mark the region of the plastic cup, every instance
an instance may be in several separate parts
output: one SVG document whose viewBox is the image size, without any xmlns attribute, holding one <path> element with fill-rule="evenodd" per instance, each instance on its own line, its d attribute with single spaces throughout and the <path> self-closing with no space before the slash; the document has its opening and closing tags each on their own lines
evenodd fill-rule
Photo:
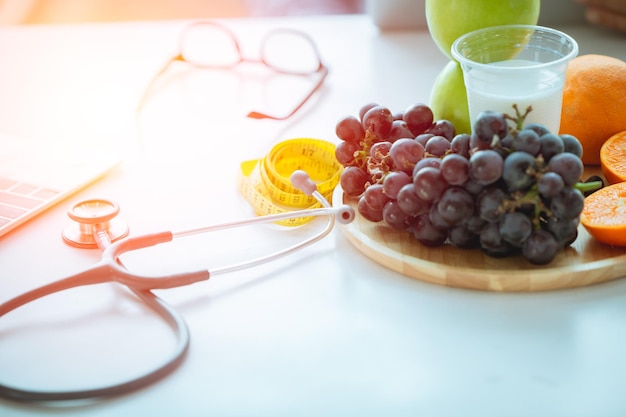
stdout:
<svg viewBox="0 0 626 417">
<path fill-rule="evenodd" d="M 562 96 L 567 65 L 578 53 L 578 45 L 572 37 L 557 30 L 540 26 L 526 25 L 509 25 L 485 28 L 468 33 L 460 37 L 453 43 L 451 52 L 453 56 L 462 66 L 467 93 L 471 124 L 473 124 L 480 112 L 489 110 L 506 113 L 512 116 L 517 115 L 512 105 L 516 105 L 523 114 L 529 106 L 533 107 L 526 119 L 526 123 L 540 123 L 546 126 L 551 132 L 558 133 L 562 106 Z"/>
</svg>

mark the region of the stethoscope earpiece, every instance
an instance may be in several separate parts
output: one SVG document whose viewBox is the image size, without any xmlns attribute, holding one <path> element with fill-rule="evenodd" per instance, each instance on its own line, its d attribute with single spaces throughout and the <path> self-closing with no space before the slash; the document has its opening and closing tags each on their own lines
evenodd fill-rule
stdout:
<svg viewBox="0 0 626 417">
<path fill-rule="evenodd" d="M 68 211 L 68 216 L 75 222 L 63 231 L 62 236 L 64 241 L 71 246 L 82 248 L 98 248 L 98 233 L 104 232 L 111 243 L 128 235 L 129 229 L 127 225 L 120 220 L 116 218 L 120 210 L 117 204 L 108 200 L 102 199 L 92 199 L 79 202 L 70 207 Z"/>
</svg>

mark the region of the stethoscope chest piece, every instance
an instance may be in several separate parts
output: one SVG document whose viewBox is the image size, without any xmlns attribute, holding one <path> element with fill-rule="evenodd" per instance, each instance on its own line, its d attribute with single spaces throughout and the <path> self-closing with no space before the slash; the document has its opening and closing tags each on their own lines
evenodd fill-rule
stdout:
<svg viewBox="0 0 626 417">
<path fill-rule="evenodd" d="M 73 205 L 68 211 L 68 216 L 75 222 L 64 230 L 62 236 L 64 241 L 69 245 L 82 248 L 98 248 L 98 243 L 99 235 L 106 234 L 105 238 L 111 242 L 118 240 L 128 235 L 129 231 L 128 226 L 120 220 L 116 218 L 120 210 L 117 204 L 108 200 L 100 199 L 93 199 L 79 202 Z"/>
</svg>

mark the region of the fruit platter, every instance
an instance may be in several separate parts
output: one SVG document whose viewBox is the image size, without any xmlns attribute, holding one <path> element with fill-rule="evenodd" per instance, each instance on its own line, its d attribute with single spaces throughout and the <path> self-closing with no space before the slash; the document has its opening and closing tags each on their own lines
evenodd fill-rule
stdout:
<svg viewBox="0 0 626 417">
<path fill-rule="evenodd" d="M 351 204 L 357 213 L 355 221 L 340 226 L 348 240 L 365 255 L 380 264 L 408 276 L 441 285 L 490 291 L 542 291 L 585 286 L 626 276 L 626 244 L 612 245 L 592 237 L 599 228 L 589 219 L 594 215 L 585 211 L 585 203 L 593 194 L 608 191 L 600 167 L 584 166 L 582 160 L 583 145 L 572 135 L 551 133 L 543 125 L 524 122 L 531 109 L 522 111 L 514 105 L 511 114 L 485 111 L 476 120 L 472 134 L 457 134 L 454 126 L 449 120 L 435 120 L 428 105 L 417 103 L 398 113 L 375 103 L 368 103 L 361 108 L 358 115 L 342 117 L 337 123 L 336 132 L 341 141 L 336 148 L 336 158 L 345 167 L 333 196 L 333 204 Z M 618 229 L 609 231 L 608 236 L 624 235 Z M 626 196 L 626 186 L 618 191 L 617 197 Z M 620 199 L 605 197 L 603 201 L 615 201 Z"/>
</svg>

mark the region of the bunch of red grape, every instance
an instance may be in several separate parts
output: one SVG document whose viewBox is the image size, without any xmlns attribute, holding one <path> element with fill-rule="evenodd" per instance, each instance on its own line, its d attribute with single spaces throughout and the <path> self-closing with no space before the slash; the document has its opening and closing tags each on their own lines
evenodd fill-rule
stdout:
<svg viewBox="0 0 626 417">
<path fill-rule="evenodd" d="M 514 106 L 515 116 L 491 111 L 481 113 L 475 122 L 472 133 L 457 133 L 451 121 L 434 119 L 431 109 L 425 104 L 413 104 L 403 112 L 394 114 L 387 107 L 371 103 L 362 107 L 358 118 L 350 115 L 341 118 L 336 125 L 336 133 L 340 141 L 336 148 L 336 158 L 345 167 L 339 182 L 345 194 L 358 199 L 357 209 L 363 218 L 373 222 L 385 222 L 391 227 L 412 233 L 417 241 L 430 246 L 449 244 L 464 248 L 482 248 L 489 256 L 502 257 L 520 253 L 532 264 L 548 264 L 557 253 L 575 241 L 584 200 L 580 179 L 583 173 L 582 146 L 574 136 L 553 134 L 542 125 L 523 122 L 531 108 L 523 114 Z M 599 187 L 596 182 L 588 187 Z"/>
</svg>

